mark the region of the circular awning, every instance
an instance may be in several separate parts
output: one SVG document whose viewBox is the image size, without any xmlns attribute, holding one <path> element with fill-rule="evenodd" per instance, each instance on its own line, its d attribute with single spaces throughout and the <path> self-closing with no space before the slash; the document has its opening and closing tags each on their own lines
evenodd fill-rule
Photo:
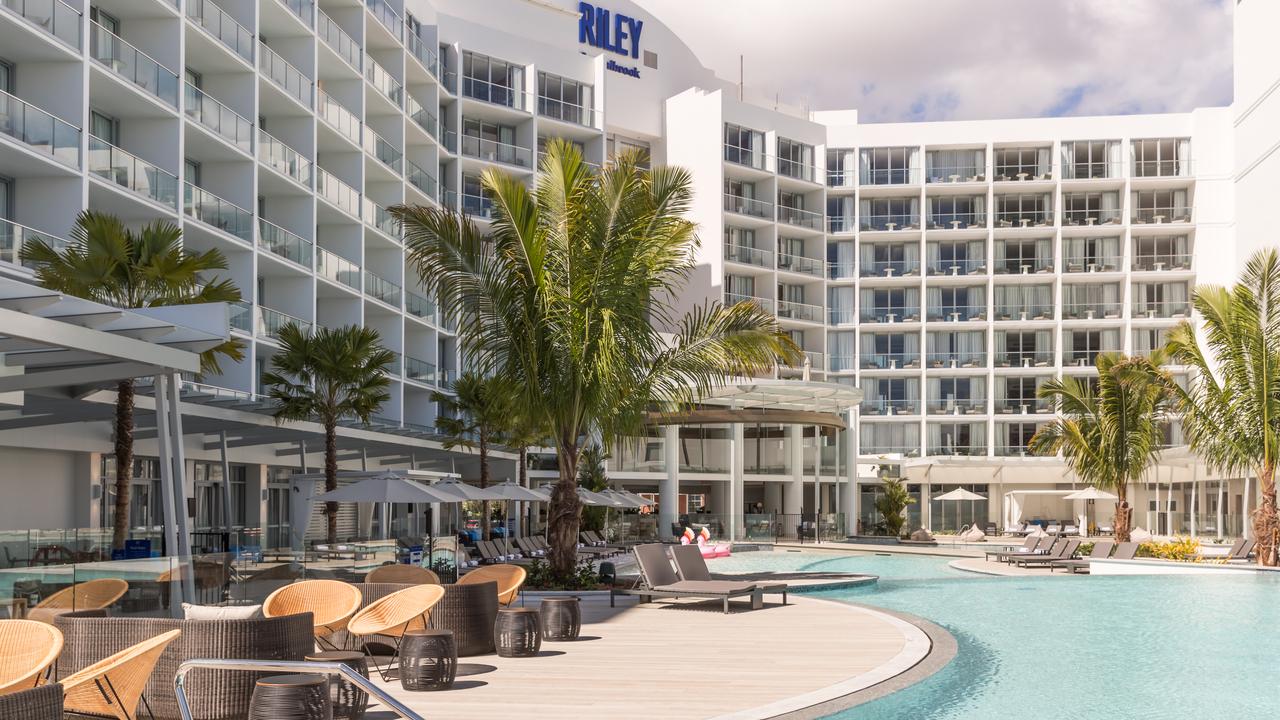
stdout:
<svg viewBox="0 0 1280 720">
<path fill-rule="evenodd" d="M 713 389 L 693 408 L 667 412 L 650 412 L 647 421 L 654 425 L 688 425 L 733 423 L 738 422 L 816 425 L 841 429 L 846 427 L 844 414 L 861 402 L 864 393 L 856 386 L 825 382 L 767 379 L 743 379 Z"/>
</svg>

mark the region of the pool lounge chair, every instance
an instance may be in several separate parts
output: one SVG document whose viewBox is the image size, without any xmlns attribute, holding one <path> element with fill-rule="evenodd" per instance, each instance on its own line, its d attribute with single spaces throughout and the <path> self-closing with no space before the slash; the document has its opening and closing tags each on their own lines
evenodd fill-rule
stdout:
<svg viewBox="0 0 1280 720">
<path fill-rule="evenodd" d="M 714 581 L 699 547 L 694 545 L 683 545 L 670 547 L 670 555 L 675 565 L 676 572 L 682 581 Z M 787 604 L 788 585 L 784 583 L 768 582 L 756 582 L 764 594 L 781 594 L 783 605 Z"/>
<path fill-rule="evenodd" d="M 1227 563 L 1244 563 L 1253 562 L 1250 558 L 1256 546 L 1256 540 L 1244 540 L 1239 547 L 1234 547 L 1233 551 L 1229 553 L 1225 561 Z"/>
<path fill-rule="evenodd" d="M 730 598 L 749 597 L 751 609 L 763 608 L 763 590 L 754 583 L 730 581 L 681 581 L 672 566 L 667 554 L 667 546 L 655 543 L 634 546 L 633 550 L 640 573 L 641 587 L 630 589 L 611 588 L 610 599 L 612 608 L 617 594 L 638 595 L 641 602 L 649 602 L 656 598 L 698 598 L 723 600 L 723 613 L 728 613 Z"/>
<path fill-rule="evenodd" d="M 1021 567 L 1044 566 L 1053 561 L 1073 558 L 1076 551 L 1081 543 L 1080 539 L 1059 539 L 1052 549 L 1048 554 L 1021 558 L 1014 558 L 1013 562 Z"/>
<path fill-rule="evenodd" d="M 1063 568 L 1074 574 L 1082 569 L 1088 572 L 1090 560 L 1108 558 L 1115 545 L 1113 540 L 1099 540 L 1094 543 L 1089 555 L 1085 557 L 1063 560 L 1056 560 L 1049 563 L 1051 573 L 1057 568 Z"/>
<path fill-rule="evenodd" d="M 1042 555 L 1048 552 L 1051 548 L 1056 539 L 1052 536 L 1046 535 L 1040 537 L 1027 539 L 1034 539 L 1035 543 L 1030 550 L 1019 550 L 1000 552 L 989 552 L 988 556 L 993 557 L 1000 562 L 1011 562 L 1017 558 L 1035 555 Z"/>
<path fill-rule="evenodd" d="M 989 560 L 994 556 L 1001 556 L 1013 553 L 1031 553 L 1039 543 L 1040 538 L 1032 537 L 1027 537 L 1020 548 L 1014 548 L 1011 546 L 1003 546 L 1009 549 L 1001 550 L 993 550 L 985 552 L 985 559 Z"/>
</svg>

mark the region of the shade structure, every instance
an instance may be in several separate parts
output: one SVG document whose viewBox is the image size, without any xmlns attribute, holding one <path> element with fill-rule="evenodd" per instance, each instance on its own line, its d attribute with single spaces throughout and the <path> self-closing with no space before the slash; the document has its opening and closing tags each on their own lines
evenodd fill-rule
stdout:
<svg viewBox="0 0 1280 720">
<path fill-rule="evenodd" d="M 465 500 L 472 501 L 500 501 L 506 499 L 489 488 L 483 489 L 464 483 L 452 478 L 448 478 L 431 485 L 431 489 L 452 498 L 445 502 L 457 502 Z"/>
<path fill-rule="evenodd" d="M 645 497 L 625 489 L 614 489 L 612 492 L 616 495 L 624 497 L 636 503 L 638 507 L 645 507 L 657 505 L 656 501 Z"/>
<path fill-rule="evenodd" d="M 395 475 L 385 475 L 364 479 L 330 492 L 320 494 L 314 497 L 315 501 L 332 502 L 418 503 L 444 503 L 459 502 L 458 498 L 434 490 L 420 483 Z"/>
<path fill-rule="evenodd" d="M 1117 495 L 1102 490 L 1095 487 L 1088 487 L 1088 488 L 1066 495 L 1063 499 L 1070 500 L 1114 500 L 1119 499 Z"/>
<path fill-rule="evenodd" d="M 621 505 L 617 507 L 625 509 L 637 509 L 643 507 L 647 507 L 649 504 L 642 499 L 633 499 L 627 495 L 612 489 L 607 489 L 598 494 L 617 500 Z"/>
<path fill-rule="evenodd" d="M 501 496 L 501 500 L 530 502 L 545 501 L 546 497 L 539 493 L 524 487 L 512 481 L 509 480 L 490 487 L 485 490 Z"/>
<path fill-rule="evenodd" d="M 580 501 L 585 505 L 592 506 L 617 507 L 622 507 L 622 501 L 608 496 L 601 493 L 597 493 L 580 487 L 577 490 Z"/>
<path fill-rule="evenodd" d="M 551 493 L 552 491 L 550 486 L 544 486 L 536 488 L 528 488 L 528 491 L 538 496 L 538 501 L 545 502 L 549 502 L 551 499 Z"/>
<path fill-rule="evenodd" d="M 946 493 L 933 497 L 933 500 L 950 501 L 978 501 L 988 499 L 983 496 L 963 488 L 958 488 Z"/>
</svg>

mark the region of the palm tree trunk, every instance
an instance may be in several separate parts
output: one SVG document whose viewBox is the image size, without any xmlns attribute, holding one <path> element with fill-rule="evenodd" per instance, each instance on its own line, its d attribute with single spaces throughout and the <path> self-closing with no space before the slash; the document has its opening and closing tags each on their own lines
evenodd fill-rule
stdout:
<svg viewBox="0 0 1280 720">
<path fill-rule="evenodd" d="M 128 536 L 131 484 L 133 465 L 134 398 L 135 390 L 133 378 L 119 382 L 117 390 L 114 448 L 116 465 L 115 492 L 115 504 L 113 522 L 113 549 L 123 550 Z"/>
<path fill-rule="evenodd" d="M 1276 467 L 1263 467 L 1258 473 L 1261 492 L 1261 502 L 1253 517 L 1254 536 L 1257 542 L 1257 557 L 1260 565 L 1273 567 L 1278 564 L 1280 548 L 1280 519 L 1277 515 Z"/>
<path fill-rule="evenodd" d="M 338 470 L 336 442 L 336 422 L 332 420 L 326 420 L 324 425 L 325 429 L 325 488 L 327 493 L 337 489 L 337 474 Z M 337 524 L 338 502 L 328 501 L 325 505 L 325 511 L 327 529 L 326 533 L 327 543 L 332 544 L 337 543 Z"/>
<path fill-rule="evenodd" d="M 528 449 L 525 445 L 519 448 L 519 455 L 518 482 L 521 487 L 528 488 L 527 462 L 528 454 Z M 532 528 L 531 518 L 532 514 L 531 509 L 533 507 L 531 503 L 524 503 L 526 517 L 521 519 L 522 523 L 522 535 L 527 537 L 530 533 Z"/>
<path fill-rule="evenodd" d="M 489 481 L 488 448 L 488 440 L 487 433 L 482 430 L 478 433 L 478 440 L 480 471 L 479 485 L 481 489 L 487 488 Z M 489 500 L 481 500 L 481 537 L 486 540 L 491 539 L 491 525 Z"/>
<path fill-rule="evenodd" d="M 1113 520 L 1115 534 L 1117 542 L 1130 542 L 1132 526 L 1132 508 L 1127 501 L 1127 486 L 1122 484 L 1117 487 L 1117 499 L 1115 507 L 1115 514 Z"/>
<path fill-rule="evenodd" d="M 552 493 L 548 521 L 548 542 L 552 548 L 550 563 L 554 577 L 567 578 L 574 572 L 577 561 L 577 543 L 581 513 L 581 505 L 577 493 L 577 468 L 579 449 L 575 440 L 562 440 L 557 447 L 559 478 Z"/>
</svg>

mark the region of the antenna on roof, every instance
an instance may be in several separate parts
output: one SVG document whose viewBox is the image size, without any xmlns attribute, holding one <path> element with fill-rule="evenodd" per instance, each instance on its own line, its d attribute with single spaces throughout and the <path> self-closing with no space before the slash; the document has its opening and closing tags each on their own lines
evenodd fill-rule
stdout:
<svg viewBox="0 0 1280 720">
<path fill-rule="evenodd" d="M 740 73 L 738 88 L 738 100 L 741 102 L 744 98 L 744 57 L 741 53 L 739 57 Z"/>
</svg>

